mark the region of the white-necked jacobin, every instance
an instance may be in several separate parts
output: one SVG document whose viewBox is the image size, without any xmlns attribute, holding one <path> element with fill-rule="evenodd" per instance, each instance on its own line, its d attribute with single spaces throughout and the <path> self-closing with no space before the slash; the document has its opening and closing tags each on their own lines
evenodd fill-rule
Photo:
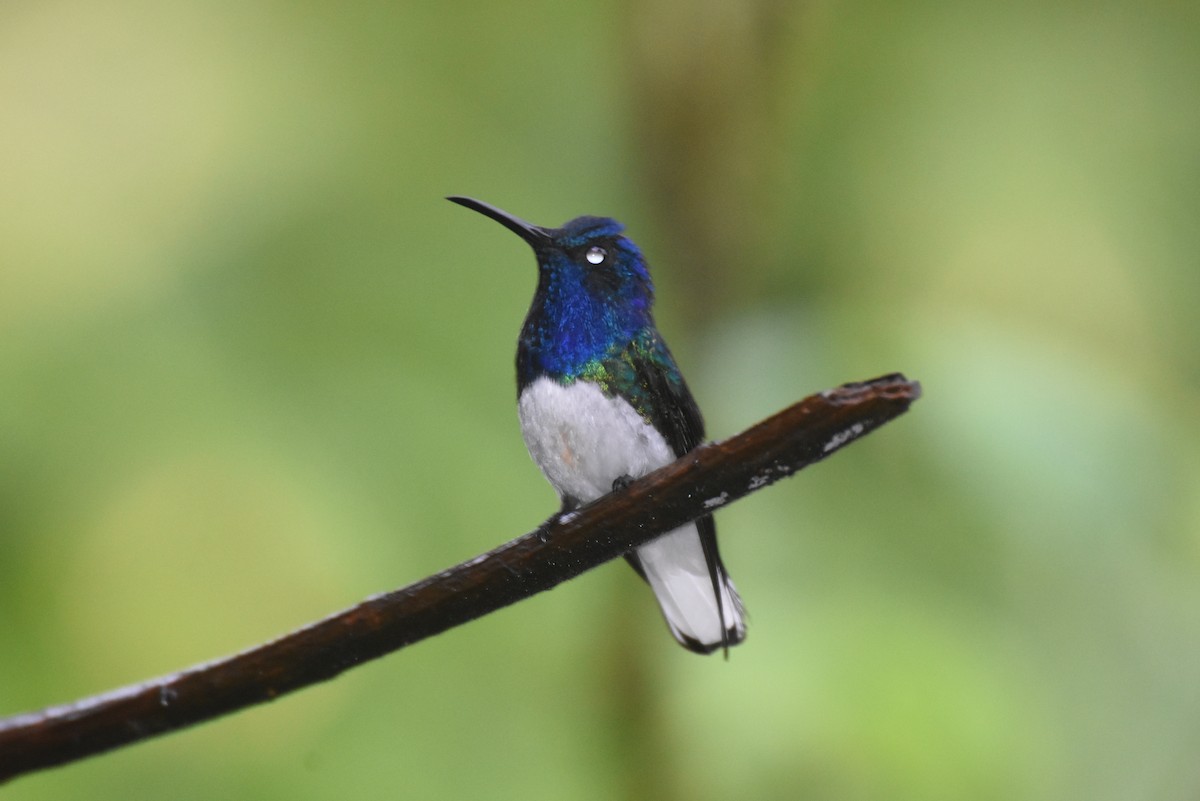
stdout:
<svg viewBox="0 0 1200 801">
<path fill-rule="evenodd" d="M 705 434 L 701 414 L 652 317 L 653 287 L 645 260 L 636 245 L 621 234 L 624 226 L 610 218 L 580 216 L 555 229 L 533 225 L 486 203 L 456 195 L 448 199 L 501 223 L 533 248 L 540 269 L 536 292 L 520 334 L 516 359 L 519 421 L 530 455 L 559 494 L 564 512 L 574 509 L 677 459 L 701 443 Z M 746 635 L 744 608 L 719 556 L 713 519 L 707 515 L 639 547 L 625 558 L 653 589 L 672 635 L 688 649 L 705 654 L 740 643 Z"/>
</svg>

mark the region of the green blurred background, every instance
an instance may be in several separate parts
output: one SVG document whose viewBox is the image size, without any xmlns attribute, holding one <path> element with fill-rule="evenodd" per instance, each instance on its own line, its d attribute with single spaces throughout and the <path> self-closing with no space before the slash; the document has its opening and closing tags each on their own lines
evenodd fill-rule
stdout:
<svg viewBox="0 0 1200 801">
<path fill-rule="evenodd" d="M 557 506 L 526 454 L 515 421 L 512 353 L 536 277 L 531 253 L 505 230 L 441 199 L 469 193 L 547 225 L 587 212 L 619 217 L 650 257 L 659 287 L 659 319 L 718 438 L 815 390 L 896 370 L 922 380 L 927 394 L 908 416 L 808 472 L 720 513 L 724 553 L 752 614 L 750 640 L 726 661 L 689 655 L 670 639 L 648 591 L 624 565 L 609 565 L 546 594 L 272 705 L 5 786 L 5 799 L 614 799 L 1195 799 L 1200 793 L 1200 327 L 1193 321 L 1200 294 L 1200 6 L 1194 3 L 713 2 L 493 3 L 7 2 L 0 11 L 0 684 L 0 715 L 40 708 L 226 655 L 471 556 L 530 529 Z"/>
</svg>

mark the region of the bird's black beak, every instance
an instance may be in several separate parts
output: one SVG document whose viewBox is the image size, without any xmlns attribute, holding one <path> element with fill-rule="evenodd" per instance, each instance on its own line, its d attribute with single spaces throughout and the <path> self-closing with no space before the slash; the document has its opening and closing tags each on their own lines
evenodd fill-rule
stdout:
<svg viewBox="0 0 1200 801">
<path fill-rule="evenodd" d="M 550 241 L 550 237 L 546 229 L 527 222 L 496 207 L 476 199 L 462 196 L 450 196 L 446 199 L 480 213 L 498 222 L 518 235 L 537 251 Z"/>
</svg>

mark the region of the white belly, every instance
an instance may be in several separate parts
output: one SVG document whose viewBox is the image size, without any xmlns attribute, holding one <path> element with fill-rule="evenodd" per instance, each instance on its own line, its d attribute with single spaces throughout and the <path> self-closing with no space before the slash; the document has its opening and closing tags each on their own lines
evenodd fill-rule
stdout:
<svg viewBox="0 0 1200 801">
<path fill-rule="evenodd" d="M 675 455 L 662 436 L 620 397 L 608 397 L 592 382 L 578 381 L 564 387 L 548 377 L 541 377 L 523 390 L 518 403 L 518 411 L 523 438 L 533 459 L 559 493 L 584 504 L 610 492 L 614 481 L 623 476 L 638 478 L 675 460 Z"/>
<path fill-rule="evenodd" d="M 638 478 L 676 459 L 666 440 L 623 399 L 606 397 L 595 383 L 579 381 L 565 387 L 544 376 L 524 389 L 517 404 L 523 437 L 533 459 L 560 495 L 584 504 L 610 492 L 616 478 Z M 719 572 L 715 592 L 708 558 L 694 524 L 688 523 L 636 549 L 639 564 L 675 637 L 690 648 L 706 651 L 740 642 L 746 634 L 740 599 L 724 571 Z"/>
</svg>

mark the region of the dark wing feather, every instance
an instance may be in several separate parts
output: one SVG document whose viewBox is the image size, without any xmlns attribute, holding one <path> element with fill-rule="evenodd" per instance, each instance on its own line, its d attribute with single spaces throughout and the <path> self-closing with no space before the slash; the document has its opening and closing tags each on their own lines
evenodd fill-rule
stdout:
<svg viewBox="0 0 1200 801">
<path fill-rule="evenodd" d="M 632 369 L 632 381 L 622 381 L 625 397 L 662 435 L 677 457 L 686 454 L 704 441 L 704 423 L 701 413 L 668 348 L 653 328 L 633 341 L 610 368 L 611 374 L 616 375 L 621 368 Z M 712 516 L 704 516 L 695 521 L 712 580 L 714 593 L 720 598 L 720 585 L 725 579 L 725 569 L 717 547 L 715 525 Z M 625 555 L 631 566 L 645 579 L 644 573 L 634 552 Z M 722 626 L 726 638 L 722 646 L 728 649 L 728 627 L 724 625 L 724 610 L 722 610 Z M 697 645 L 693 650 L 706 651 Z"/>
<path fill-rule="evenodd" d="M 662 434 L 677 456 L 681 456 L 700 444 L 704 437 L 704 423 L 700 412 L 668 348 L 654 329 L 647 329 L 606 366 L 614 379 L 614 389 L 621 394 Z"/>
</svg>

